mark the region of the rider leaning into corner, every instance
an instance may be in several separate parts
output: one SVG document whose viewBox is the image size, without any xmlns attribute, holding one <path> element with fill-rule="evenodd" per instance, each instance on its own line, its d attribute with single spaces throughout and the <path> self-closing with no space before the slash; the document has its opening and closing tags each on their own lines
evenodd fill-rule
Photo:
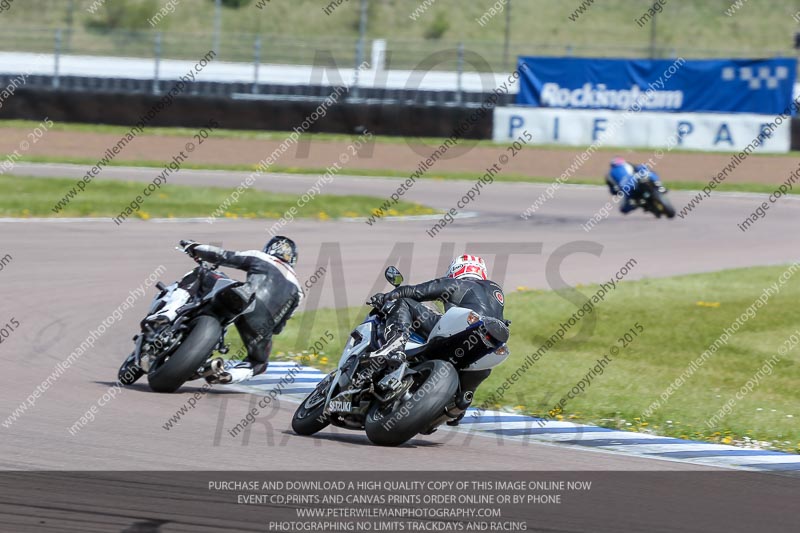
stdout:
<svg viewBox="0 0 800 533">
<path fill-rule="evenodd" d="M 443 303 L 445 311 L 453 307 L 467 308 L 481 315 L 503 320 L 504 296 L 502 289 L 498 284 L 488 279 L 486 265 L 481 257 L 463 254 L 452 262 L 445 277 L 440 278 L 416 285 L 401 286 L 388 293 L 377 293 L 367 303 L 383 310 L 387 317 L 385 334 L 386 344 L 372 356 L 390 359 L 405 359 L 403 350 L 412 330 L 426 338 L 443 315 L 420 302 L 439 301 Z M 462 388 L 461 393 L 469 403 L 476 389 L 489 375 L 492 370 L 459 372 Z M 456 425 L 463 415 L 458 419 L 447 424 Z"/>
<path fill-rule="evenodd" d="M 616 157 L 611 160 L 610 166 L 610 170 L 606 177 L 607 184 L 612 195 L 623 194 L 623 200 L 620 210 L 624 215 L 638 208 L 636 201 L 638 199 L 637 190 L 638 182 L 645 177 L 650 176 L 656 181 L 660 181 L 658 177 L 646 164 L 633 165 L 629 163 L 622 157 Z"/>
<path fill-rule="evenodd" d="M 276 236 L 267 243 L 262 251 L 254 250 L 240 252 L 224 250 L 218 247 L 190 242 L 183 248 L 187 254 L 207 262 L 247 271 L 246 283 L 255 294 L 255 308 L 250 312 L 238 318 L 235 323 L 247 351 L 247 358 L 242 361 L 226 361 L 223 372 L 216 376 L 210 376 L 205 379 L 210 383 L 230 384 L 247 380 L 266 371 L 272 344 L 272 336 L 280 333 L 289 319 L 302 301 L 303 295 L 300 284 L 294 270 L 297 260 L 297 246 L 291 239 L 283 236 Z"/>
</svg>

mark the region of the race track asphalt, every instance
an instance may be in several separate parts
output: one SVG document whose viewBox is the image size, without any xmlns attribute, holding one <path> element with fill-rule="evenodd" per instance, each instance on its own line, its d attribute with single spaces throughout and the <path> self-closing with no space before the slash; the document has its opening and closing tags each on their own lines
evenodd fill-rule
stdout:
<svg viewBox="0 0 800 533">
<path fill-rule="evenodd" d="M 625 217 L 615 212 L 587 233 L 580 226 L 609 199 L 598 187 L 562 187 L 533 217 L 524 221 L 520 216 L 547 185 L 495 183 L 484 187 L 481 194 L 466 210 L 474 215 L 459 219 L 433 239 L 426 234 L 434 220 L 383 220 L 370 227 L 363 221 L 294 221 L 282 230 L 301 245 L 300 280 L 311 277 L 321 256 L 335 257 L 322 281 L 313 286 L 307 306 L 356 306 L 374 291 L 386 288 L 381 272 L 387 262 L 397 263 L 413 283 L 440 273 L 454 252 L 464 250 L 485 255 L 496 278 L 511 292 L 518 286 L 545 288 L 608 280 L 632 257 L 637 262 L 626 277 L 632 279 L 790 262 L 796 259 L 800 235 L 790 229 L 800 212 L 800 201 L 784 198 L 746 234 L 735 227 L 762 199 L 756 195 L 714 194 L 685 219 L 659 220 L 639 212 Z M 246 394 L 213 390 L 199 401 L 180 425 L 168 431 L 161 424 L 186 401 L 194 386 L 172 395 L 152 394 L 143 384 L 124 391 L 98 410 L 94 420 L 73 435 L 67 430 L 109 390 L 154 290 L 150 289 L 119 319 L 10 427 L 0 427 L 0 469 L 150 469 L 404 469 L 447 469 L 454 446 L 462 463 L 500 470 L 629 470 L 700 469 L 687 464 L 445 432 L 415 440 L 412 445 L 390 450 L 369 446 L 363 434 L 331 431 L 318 438 L 299 438 L 288 430 L 294 406 L 283 401 L 247 438 L 228 436 L 223 430 L 245 415 L 252 399 Z M 126 221 L 121 227 L 107 221 L 1 220 L 2 253 L 14 257 L 0 272 L 4 298 L 2 324 L 14 317 L 21 324 L 0 348 L 4 365 L 4 386 L 0 390 L 0 411 L 4 419 L 110 314 L 161 264 L 167 269 L 160 279 L 170 283 L 192 267 L 187 258 L 171 248 L 182 238 L 218 243 L 232 249 L 259 248 L 268 237 L 269 220 Z M 446 211 L 473 185 L 466 182 L 425 180 L 417 183 L 405 197 Z M 364 194 L 383 198 L 395 190 L 400 180 L 340 176 L 324 187 L 324 194 Z M 245 173 L 182 170 L 170 183 L 236 187 Z M 303 194 L 318 178 L 314 176 L 271 175 L 260 178 L 256 189 Z M 19 164 L 15 173 L 34 176 L 81 176 L 81 166 Z M 148 182 L 156 174 L 153 169 L 107 168 L 102 178 Z M 679 209 L 694 193 L 672 192 L 669 197 Z"/>
<path fill-rule="evenodd" d="M 191 268 L 192 262 L 171 248 L 182 238 L 220 244 L 231 249 L 261 248 L 274 221 L 253 220 L 127 221 L 119 227 L 110 220 L 4 220 L 0 220 L 0 254 L 13 257 L 0 271 L 3 300 L 2 325 L 13 319 L 20 324 L 0 346 L 4 375 L 0 389 L 0 415 L 7 425 L 0 427 L 0 470 L 272 471 L 393 471 L 604 471 L 721 472 L 711 467 L 566 446 L 507 440 L 447 429 L 395 449 L 371 446 L 362 433 L 331 429 L 311 438 L 295 436 L 289 428 L 295 405 L 282 399 L 272 403 L 246 434 L 233 437 L 227 433 L 255 403 L 256 396 L 217 387 L 201 397 L 179 424 L 167 430 L 162 425 L 199 387 L 187 386 L 174 395 L 152 394 L 143 382 L 110 396 L 119 364 L 132 347 L 131 339 L 154 291 L 149 289 L 37 398 L 28 395 L 160 265 L 164 265 L 163 281 L 170 282 Z M 495 183 L 484 187 L 465 215 L 433 238 L 426 233 L 435 220 L 381 220 L 370 226 L 362 220 L 294 221 L 281 230 L 301 244 L 298 274 L 304 281 L 322 264 L 328 272 L 311 290 L 305 308 L 356 306 L 374 291 L 386 289 L 381 272 L 387 263 L 397 263 L 412 283 L 440 274 L 454 253 L 464 250 L 486 256 L 493 275 L 510 292 L 520 286 L 547 288 L 608 280 L 633 257 L 627 280 L 795 261 L 800 237 L 792 228 L 800 211 L 800 201 L 784 198 L 746 234 L 735 227 L 764 199 L 761 195 L 715 193 L 684 219 L 659 220 L 639 212 L 625 217 L 614 211 L 588 233 L 581 227 L 609 198 L 599 187 L 563 187 L 526 221 L 520 216 L 548 185 Z M 264 531 L 256 508 L 205 506 L 176 496 L 165 506 L 157 504 L 152 492 L 177 491 L 175 476 L 154 473 L 145 480 L 120 482 L 56 479 L 46 501 L 36 500 L 40 484 L 26 476 L 0 481 L 9 494 L 0 499 L 1 522 L 15 531 L 118 531 L 129 523 L 131 531 L 209 531 Z M 682 530 L 729 531 L 759 526 L 758 511 L 723 495 L 713 504 L 693 505 L 680 498 L 689 486 L 701 494 L 714 494 L 723 484 L 728 494 L 747 494 L 755 480 L 775 509 L 765 514 L 783 524 L 790 522 L 779 511 L 790 507 L 792 488 L 785 477 L 749 473 L 752 477 L 717 480 L 677 478 L 615 482 L 577 514 L 537 515 L 543 531 L 597 531 L 669 531 L 670 508 L 682 508 Z M 419 181 L 404 197 L 446 211 L 474 185 L 464 181 Z M 363 194 L 386 198 L 401 180 L 339 176 L 323 189 L 327 195 Z M 170 183 L 236 187 L 245 173 L 182 170 Z M 302 195 L 318 180 L 317 176 L 269 175 L 259 179 L 255 188 Z M 19 175 L 80 177 L 85 171 L 81 166 L 17 164 Z M 101 178 L 148 182 L 158 173 L 155 169 L 107 168 Z M 653 494 L 660 505 L 647 516 L 627 511 L 632 492 Z M 100 493 L 110 502 L 102 513 L 74 496 L 82 491 Z M 695 193 L 673 192 L 669 196 L 679 210 Z M 95 405 L 94 419 L 73 432 L 68 429 Z M 6 418 L 30 397 L 30 407 L 11 425 Z M 728 520 L 710 520 L 709 506 Z"/>
</svg>

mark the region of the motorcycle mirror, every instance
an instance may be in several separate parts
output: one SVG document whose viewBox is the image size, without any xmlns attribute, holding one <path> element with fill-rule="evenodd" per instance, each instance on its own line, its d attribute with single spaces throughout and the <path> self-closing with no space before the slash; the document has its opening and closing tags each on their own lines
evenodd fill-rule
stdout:
<svg viewBox="0 0 800 533">
<path fill-rule="evenodd" d="M 392 286 L 396 287 L 400 286 L 403 282 L 404 278 L 400 271 L 394 266 L 389 266 L 385 272 L 385 278 Z"/>
</svg>

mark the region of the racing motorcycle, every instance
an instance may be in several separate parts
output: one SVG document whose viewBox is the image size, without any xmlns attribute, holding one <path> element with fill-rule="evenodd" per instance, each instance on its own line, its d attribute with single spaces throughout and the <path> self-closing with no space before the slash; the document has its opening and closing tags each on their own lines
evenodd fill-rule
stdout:
<svg viewBox="0 0 800 533">
<path fill-rule="evenodd" d="M 647 175 L 639 179 L 636 190 L 637 190 L 636 202 L 644 211 L 653 213 L 658 219 L 665 215 L 668 218 L 674 218 L 676 212 L 670 201 L 666 197 L 667 190 L 662 183 L 656 174 L 650 171 Z"/>
<path fill-rule="evenodd" d="M 432 434 L 442 423 L 458 419 L 472 403 L 472 392 L 462 390 L 460 373 L 491 369 L 508 359 L 509 322 L 482 316 L 472 310 L 456 307 L 448 309 L 426 339 L 413 332 L 404 350 L 405 357 L 387 359 L 371 355 L 384 344 L 385 312 L 373 306 L 363 322 L 353 330 L 341 356 L 337 369 L 324 378 L 300 405 L 293 416 L 292 428 L 299 435 L 312 435 L 331 424 L 345 429 L 364 430 L 370 441 L 377 445 L 397 446 L 420 434 Z M 384 271 L 387 282 L 396 287 L 402 284 L 404 276 L 393 266 Z"/>
<path fill-rule="evenodd" d="M 187 381 L 220 374 L 224 368 L 222 358 L 212 356 L 213 352 L 228 353 L 228 347 L 223 343 L 227 329 L 239 316 L 251 311 L 255 307 L 254 294 L 245 283 L 231 279 L 224 273 L 217 271 L 218 266 L 193 257 L 198 266 L 167 287 L 159 281 L 156 286 L 160 292 L 153 300 L 146 317 L 140 322 L 141 332 L 134 337 L 134 350 L 125 360 L 119 370 L 118 380 L 121 385 L 131 385 L 146 373 L 150 388 L 157 392 L 174 392 Z M 177 250 L 183 251 L 190 241 L 181 241 Z"/>
</svg>

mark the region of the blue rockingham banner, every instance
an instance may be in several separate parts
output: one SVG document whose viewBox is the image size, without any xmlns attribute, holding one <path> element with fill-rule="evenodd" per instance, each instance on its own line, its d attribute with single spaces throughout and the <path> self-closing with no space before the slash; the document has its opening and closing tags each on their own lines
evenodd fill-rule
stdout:
<svg viewBox="0 0 800 533">
<path fill-rule="evenodd" d="M 516 101 L 517 105 L 572 109 L 598 109 L 646 111 L 748 113 L 771 115 L 782 114 L 792 100 L 797 67 L 797 58 L 755 59 L 719 59 L 687 60 L 682 58 L 653 60 L 634 59 L 519 57 L 520 87 Z"/>
</svg>

